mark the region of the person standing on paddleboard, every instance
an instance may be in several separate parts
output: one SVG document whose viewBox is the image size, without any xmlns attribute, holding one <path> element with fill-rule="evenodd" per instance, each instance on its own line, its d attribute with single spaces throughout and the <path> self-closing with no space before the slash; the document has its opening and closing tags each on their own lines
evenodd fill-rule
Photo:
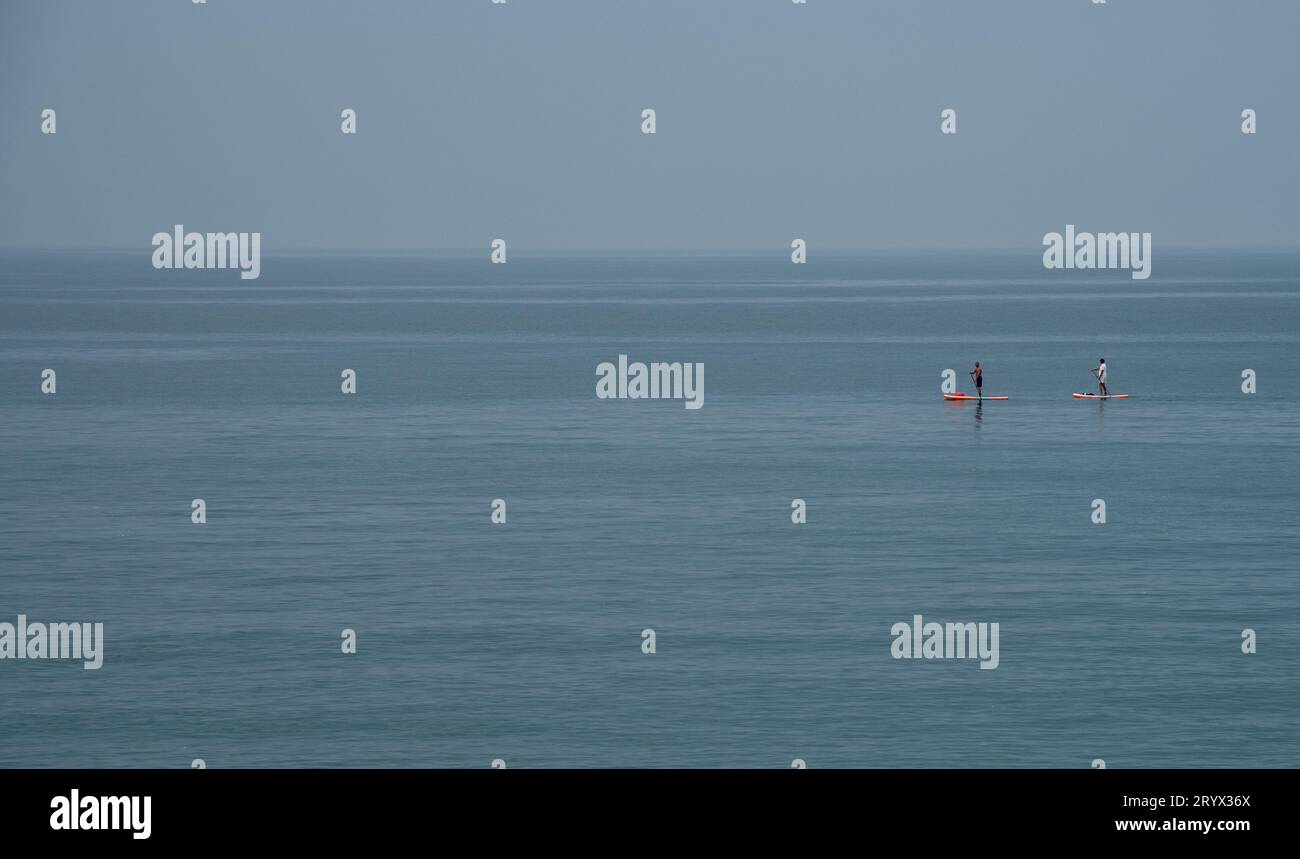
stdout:
<svg viewBox="0 0 1300 859">
<path fill-rule="evenodd" d="M 1099 366 L 1092 371 L 1097 377 L 1099 385 L 1099 392 L 1101 396 L 1108 396 L 1107 381 L 1107 367 L 1104 358 L 1099 358 Z"/>
<path fill-rule="evenodd" d="M 974 368 L 969 373 L 974 379 L 974 381 L 977 391 L 978 398 L 982 400 L 982 369 L 980 363 L 977 361 Z"/>
</svg>

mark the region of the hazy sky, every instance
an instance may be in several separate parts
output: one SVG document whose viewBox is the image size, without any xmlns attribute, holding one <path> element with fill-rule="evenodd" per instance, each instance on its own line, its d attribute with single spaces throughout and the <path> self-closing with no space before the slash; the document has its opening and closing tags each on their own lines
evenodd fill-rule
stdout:
<svg viewBox="0 0 1300 859">
<path fill-rule="evenodd" d="M 149 248 L 151 234 L 180 222 L 195 230 L 261 231 L 263 253 L 311 248 L 485 249 L 498 236 L 515 248 L 785 248 L 797 236 L 816 248 L 1033 247 L 1069 222 L 1083 229 L 1152 231 L 1156 246 L 1300 246 L 1300 175 L 1297 167 L 1300 4 L 1291 0 L 923 0 L 584 0 L 339 0 L 85 0 L 0 0 L 0 246 Z M 940 135 L 940 110 L 958 110 L 958 134 Z M 340 134 L 340 110 L 357 110 L 359 134 Z M 1258 111 L 1259 134 L 1240 134 L 1242 109 Z M 641 135 L 641 109 L 657 110 L 658 134 Z M 40 134 L 40 113 L 57 110 L 57 135 Z"/>
</svg>

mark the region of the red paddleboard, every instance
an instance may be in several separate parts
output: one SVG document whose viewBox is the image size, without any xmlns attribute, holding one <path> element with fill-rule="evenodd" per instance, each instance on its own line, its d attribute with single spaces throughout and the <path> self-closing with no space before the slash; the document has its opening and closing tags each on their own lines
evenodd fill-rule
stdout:
<svg viewBox="0 0 1300 859">
<path fill-rule="evenodd" d="M 976 396 L 970 396 L 959 392 L 952 394 L 943 394 L 944 399 L 950 401 L 969 401 L 990 400 L 1008 400 L 1009 396 L 985 396 L 981 398 Z"/>
<path fill-rule="evenodd" d="M 1105 395 L 1089 394 L 1073 393 L 1071 397 L 1079 399 L 1109 399 L 1128 398 L 1132 395 L 1126 394 L 1119 394 Z"/>
</svg>

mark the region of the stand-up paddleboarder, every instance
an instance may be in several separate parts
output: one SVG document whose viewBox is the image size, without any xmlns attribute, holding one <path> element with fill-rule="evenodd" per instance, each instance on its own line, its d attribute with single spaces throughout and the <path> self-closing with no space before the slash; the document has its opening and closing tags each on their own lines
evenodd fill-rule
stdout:
<svg viewBox="0 0 1300 859">
<path fill-rule="evenodd" d="M 1107 381 L 1107 366 L 1104 358 L 1100 358 L 1098 367 L 1091 370 L 1097 378 L 1099 387 L 1099 394 L 1102 396 L 1108 396 Z"/>
<path fill-rule="evenodd" d="M 973 369 L 969 371 L 974 381 L 977 391 L 978 398 L 982 400 L 982 369 L 980 364 L 977 360 Z"/>
</svg>

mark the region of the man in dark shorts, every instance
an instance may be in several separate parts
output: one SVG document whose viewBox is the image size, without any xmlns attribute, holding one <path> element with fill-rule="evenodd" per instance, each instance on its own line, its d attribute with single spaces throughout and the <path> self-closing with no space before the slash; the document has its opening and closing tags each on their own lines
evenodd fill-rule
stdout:
<svg viewBox="0 0 1300 859">
<path fill-rule="evenodd" d="M 980 363 L 977 361 L 974 368 L 970 371 L 970 375 L 974 378 L 974 382 L 977 390 L 977 397 L 982 400 L 982 369 Z"/>
</svg>

